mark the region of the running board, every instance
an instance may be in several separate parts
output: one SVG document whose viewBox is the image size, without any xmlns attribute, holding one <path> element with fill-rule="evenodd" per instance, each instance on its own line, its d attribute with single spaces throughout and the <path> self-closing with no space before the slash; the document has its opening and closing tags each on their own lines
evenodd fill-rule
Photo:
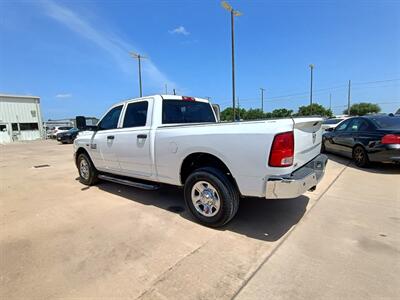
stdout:
<svg viewBox="0 0 400 300">
<path fill-rule="evenodd" d="M 112 182 L 121 184 L 138 188 L 145 190 L 157 190 L 159 187 L 159 185 L 153 184 L 149 184 L 136 182 L 131 180 L 117 178 L 117 177 L 108 176 L 108 175 L 99 174 L 98 177 L 100 179 Z"/>
</svg>

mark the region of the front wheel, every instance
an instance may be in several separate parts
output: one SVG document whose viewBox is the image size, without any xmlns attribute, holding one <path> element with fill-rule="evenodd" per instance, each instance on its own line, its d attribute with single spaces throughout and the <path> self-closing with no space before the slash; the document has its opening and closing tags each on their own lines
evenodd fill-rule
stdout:
<svg viewBox="0 0 400 300">
<path fill-rule="evenodd" d="M 86 185 L 94 185 L 98 180 L 98 173 L 96 169 L 87 154 L 83 153 L 81 153 L 78 157 L 77 164 L 79 172 L 80 177 L 79 178 L 81 183 L 85 184 Z"/>
<path fill-rule="evenodd" d="M 195 170 L 187 179 L 185 183 L 184 190 L 185 201 L 188 208 L 192 215 L 202 224 L 211 227 L 220 227 L 228 223 L 235 215 L 238 209 L 239 203 L 239 194 L 236 188 L 224 173 L 217 169 L 208 167 Z"/>
<path fill-rule="evenodd" d="M 355 163 L 358 167 L 367 167 L 369 164 L 369 160 L 368 155 L 364 148 L 361 146 L 356 146 L 353 150 L 353 159 Z"/>
</svg>

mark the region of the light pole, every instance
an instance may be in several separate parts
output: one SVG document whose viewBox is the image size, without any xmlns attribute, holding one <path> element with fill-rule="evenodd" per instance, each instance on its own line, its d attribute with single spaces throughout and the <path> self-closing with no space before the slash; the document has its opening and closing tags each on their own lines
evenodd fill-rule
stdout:
<svg viewBox="0 0 400 300">
<path fill-rule="evenodd" d="M 312 64 L 309 65 L 310 69 L 310 74 L 311 78 L 310 83 L 310 115 L 312 115 L 312 111 L 313 97 L 313 73 L 314 65 Z"/>
<path fill-rule="evenodd" d="M 348 107 L 347 112 L 350 117 L 350 109 L 351 93 L 351 80 L 349 80 L 348 85 Z"/>
<path fill-rule="evenodd" d="M 137 53 L 131 52 L 130 53 L 130 54 L 133 58 L 138 59 L 138 65 L 139 81 L 139 85 L 140 97 L 142 97 L 142 86 L 141 69 L 141 59 L 143 59 L 148 58 Z"/>
<path fill-rule="evenodd" d="M 264 93 L 265 89 L 264 88 L 260 88 L 261 92 L 261 111 L 264 112 L 263 101 L 264 103 Z"/>
<path fill-rule="evenodd" d="M 235 96 L 235 74 L 234 53 L 234 17 L 240 16 L 241 14 L 240 12 L 233 9 L 226 1 L 222 1 L 221 4 L 224 8 L 230 12 L 231 18 L 231 42 L 232 62 L 232 99 L 233 117 L 233 121 L 236 121 L 236 117 Z"/>
</svg>

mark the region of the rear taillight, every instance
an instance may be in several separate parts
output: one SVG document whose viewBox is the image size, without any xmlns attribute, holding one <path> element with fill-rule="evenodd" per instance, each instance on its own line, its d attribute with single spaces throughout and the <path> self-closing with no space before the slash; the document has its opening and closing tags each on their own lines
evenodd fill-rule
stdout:
<svg viewBox="0 0 400 300">
<path fill-rule="evenodd" d="M 294 137 L 293 130 L 289 132 L 281 133 L 275 136 L 273 141 L 269 158 L 269 166 L 276 167 L 287 167 L 293 165 L 294 155 Z"/>
<path fill-rule="evenodd" d="M 383 137 L 381 140 L 381 144 L 400 144 L 400 135 L 392 134 L 388 134 L 384 136 Z"/>
</svg>

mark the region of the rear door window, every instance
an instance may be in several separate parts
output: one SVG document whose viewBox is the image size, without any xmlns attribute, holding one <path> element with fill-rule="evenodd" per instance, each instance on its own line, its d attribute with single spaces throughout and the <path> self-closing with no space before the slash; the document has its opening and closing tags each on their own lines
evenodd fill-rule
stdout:
<svg viewBox="0 0 400 300">
<path fill-rule="evenodd" d="M 162 108 L 162 124 L 195 123 L 216 122 L 213 110 L 210 104 L 206 102 L 195 101 L 175 100 L 164 100 Z"/>
<path fill-rule="evenodd" d="M 104 130 L 113 129 L 117 128 L 118 124 L 118 122 L 122 108 L 122 105 L 121 105 L 111 109 L 103 118 L 100 122 L 98 126 L 99 131 L 100 130 Z"/>
<path fill-rule="evenodd" d="M 144 126 L 146 125 L 148 106 L 148 102 L 146 101 L 140 101 L 142 102 L 129 103 L 127 106 L 124 119 L 123 126 L 124 128 L 133 127 L 139 127 Z"/>
</svg>

